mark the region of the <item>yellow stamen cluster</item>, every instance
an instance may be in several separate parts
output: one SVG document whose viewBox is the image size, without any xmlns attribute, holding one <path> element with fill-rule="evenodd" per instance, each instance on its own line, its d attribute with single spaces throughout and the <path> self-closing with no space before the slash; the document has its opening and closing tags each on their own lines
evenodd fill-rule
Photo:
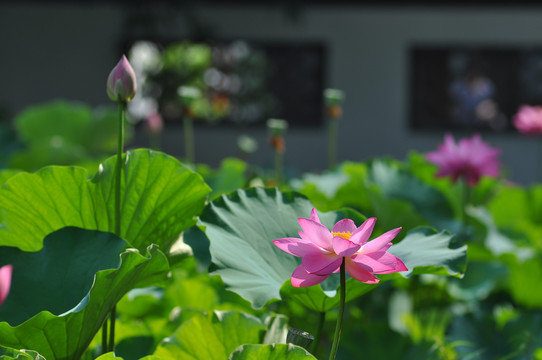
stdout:
<svg viewBox="0 0 542 360">
<path fill-rule="evenodd" d="M 332 232 L 332 236 L 334 237 L 339 236 L 337 237 L 341 237 L 347 240 L 349 240 L 352 234 L 351 232 Z"/>
</svg>

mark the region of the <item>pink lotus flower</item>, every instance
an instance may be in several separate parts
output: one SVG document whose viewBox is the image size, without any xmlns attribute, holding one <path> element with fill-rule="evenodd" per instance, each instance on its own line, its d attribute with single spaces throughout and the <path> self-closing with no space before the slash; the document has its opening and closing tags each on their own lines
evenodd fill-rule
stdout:
<svg viewBox="0 0 542 360">
<path fill-rule="evenodd" d="M 391 230 L 371 241 L 368 240 L 373 230 L 376 219 L 372 218 L 366 220 L 360 227 L 356 227 L 353 221 L 349 219 L 341 220 L 335 224 L 331 232 L 322 224 L 314 208 L 310 219 L 302 218 L 297 219 L 303 231 L 299 231 L 300 238 L 281 238 L 272 242 L 282 250 L 292 255 L 302 258 L 302 263 L 294 271 L 291 278 L 291 282 L 294 287 L 306 287 L 318 284 L 328 278 L 330 274 L 338 272 L 343 261 L 345 258 L 345 268 L 349 275 L 359 281 L 370 284 L 376 284 L 380 280 L 373 274 L 384 274 L 408 270 L 403 262 L 398 258 L 387 251 L 392 244 L 391 242 L 399 232 L 401 228 Z"/>
<path fill-rule="evenodd" d="M 486 143 L 482 141 L 479 135 L 475 135 L 469 139 L 462 139 L 456 144 L 452 135 L 446 134 L 444 139 L 444 143 L 440 145 L 437 151 L 431 152 L 426 155 L 427 160 L 439 166 L 439 170 L 436 175 L 437 177 L 447 176 L 451 176 L 454 182 L 459 178 L 464 178 L 469 186 L 475 186 L 479 181 L 482 176 L 498 177 L 500 164 L 496 158 L 500 152 L 500 150 L 492 148 Z"/>
<path fill-rule="evenodd" d="M 119 102 L 127 102 L 133 99 L 135 95 L 137 86 L 136 85 L 136 79 L 135 72 L 125 56 L 123 55 L 121 59 L 111 72 L 107 80 L 107 94 L 112 101 Z"/>
<path fill-rule="evenodd" d="M 534 106 L 522 105 L 518 110 L 518 111 L 514 117 L 513 120 L 514 125 L 517 129 L 520 132 L 528 134 L 542 134 L 542 106 Z"/>
<path fill-rule="evenodd" d="M 152 134 L 159 134 L 162 132 L 163 128 L 163 120 L 161 116 L 158 112 L 155 112 L 146 118 L 147 125 L 146 123 L 148 131 Z"/>
<path fill-rule="evenodd" d="M 0 305 L 4 302 L 8 295 L 10 290 L 12 274 L 12 265 L 7 265 L 0 267 Z"/>
</svg>

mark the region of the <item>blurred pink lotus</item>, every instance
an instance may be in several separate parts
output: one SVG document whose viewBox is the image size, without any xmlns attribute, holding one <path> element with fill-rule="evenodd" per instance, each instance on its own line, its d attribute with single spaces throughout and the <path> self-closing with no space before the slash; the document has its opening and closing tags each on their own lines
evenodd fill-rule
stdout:
<svg viewBox="0 0 542 360">
<path fill-rule="evenodd" d="M 351 219 L 343 219 L 336 223 L 331 232 L 320 222 L 316 209 L 312 209 L 311 219 L 301 218 L 297 219 L 303 231 L 299 231 L 300 238 L 285 238 L 274 240 L 273 243 L 282 250 L 292 255 L 302 258 L 302 263 L 294 271 L 291 277 L 291 282 L 294 287 L 307 287 L 321 283 L 331 274 L 339 271 L 344 257 L 346 270 L 350 276 L 361 282 L 372 284 L 378 283 L 379 279 L 373 274 L 385 274 L 408 270 L 401 260 L 387 251 L 392 244 L 391 242 L 402 228 L 393 229 L 370 241 L 368 240 L 373 230 L 376 218 L 368 218 L 361 226 L 357 227 Z"/>
<path fill-rule="evenodd" d="M 527 134 L 542 134 L 542 106 L 536 106 L 522 105 L 518 110 L 513 119 L 514 125 L 519 132 Z"/>
<path fill-rule="evenodd" d="M 464 178 L 469 186 L 475 186 L 479 181 L 482 176 L 498 177 L 500 164 L 496 158 L 499 154 L 501 150 L 492 148 L 486 143 L 482 141 L 479 135 L 475 135 L 469 139 L 467 138 L 461 139 L 457 145 L 452 135 L 446 134 L 444 139 L 444 143 L 440 145 L 437 151 L 431 152 L 426 155 L 427 160 L 439 166 L 439 170 L 436 175 L 437 177 L 447 176 L 451 176 L 454 182 L 460 178 Z"/>
<path fill-rule="evenodd" d="M 0 267 L 0 305 L 4 302 L 8 295 L 10 290 L 12 274 L 12 269 L 13 269 L 12 265 L 7 265 Z"/>
<path fill-rule="evenodd" d="M 154 113 L 147 117 L 146 122 L 147 127 L 148 131 L 152 134 L 159 134 L 162 132 L 163 128 L 163 120 L 159 113 L 157 112 Z"/>
</svg>

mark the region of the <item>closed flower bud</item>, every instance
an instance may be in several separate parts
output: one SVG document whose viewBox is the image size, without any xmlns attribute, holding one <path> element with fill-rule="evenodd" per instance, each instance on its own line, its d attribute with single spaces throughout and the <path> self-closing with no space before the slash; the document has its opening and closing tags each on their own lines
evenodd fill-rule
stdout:
<svg viewBox="0 0 542 360">
<path fill-rule="evenodd" d="M 119 102 L 127 102 L 133 99 L 135 95 L 137 86 L 136 85 L 136 79 L 135 72 L 125 56 L 123 55 L 121 59 L 109 75 L 107 82 L 107 94 L 112 101 Z"/>
</svg>

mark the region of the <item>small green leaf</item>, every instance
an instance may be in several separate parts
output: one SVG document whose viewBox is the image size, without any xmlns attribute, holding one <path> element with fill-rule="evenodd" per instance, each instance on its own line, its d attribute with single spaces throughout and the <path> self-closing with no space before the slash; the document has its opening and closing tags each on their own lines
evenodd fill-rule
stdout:
<svg viewBox="0 0 542 360">
<path fill-rule="evenodd" d="M 172 359 L 195 360 L 224 360 L 239 346 L 243 344 L 259 343 L 265 327 L 257 318 L 240 312 L 216 312 L 211 316 L 197 315 L 182 324 L 175 333 L 160 344 L 154 355 L 166 360 Z"/>
<path fill-rule="evenodd" d="M 0 360 L 47 360 L 37 352 L 30 350 L 19 350 L 7 349 L 0 347 Z"/>
<path fill-rule="evenodd" d="M 104 354 L 96 358 L 95 360 L 122 360 L 122 358 L 120 357 L 115 356 L 115 354 L 114 352 L 111 352 Z"/>
<path fill-rule="evenodd" d="M 222 194 L 231 192 L 244 187 L 247 181 L 245 175 L 247 167 L 247 163 L 237 158 L 227 158 L 222 161 L 219 169 L 215 171 L 208 169 L 201 169 L 205 171 L 200 171 L 201 166 L 198 166 L 198 170 L 202 175 L 211 188 L 213 192 L 208 196 L 213 199 Z"/>
<path fill-rule="evenodd" d="M 243 345 L 236 349 L 227 360 L 303 360 L 316 360 L 316 358 L 303 348 L 292 344 L 282 344 L 260 345 L 248 344 L 250 345 Z"/>
</svg>

